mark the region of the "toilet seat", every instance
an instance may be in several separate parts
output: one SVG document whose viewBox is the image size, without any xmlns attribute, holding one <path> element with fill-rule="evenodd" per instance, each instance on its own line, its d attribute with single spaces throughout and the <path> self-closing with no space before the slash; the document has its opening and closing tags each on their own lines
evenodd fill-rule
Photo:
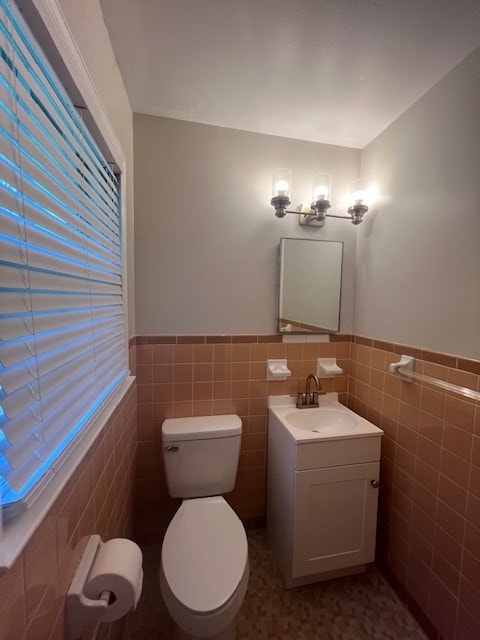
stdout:
<svg viewBox="0 0 480 640">
<path fill-rule="evenodd" d="M 213 612 L 228 601 L 238 586 L 244 572 L 248 557 L 248 549 L 246 535 L 242 524 L 235 513 L 223 498 L 218 497 L 191 499 L 183 502 L 168 527 L 162 547 L 162 565 L 166 580 L 174 596 L 186 607 L 199 613 Z"/>
<path fill-rule="evenodd" d="M 175 621 L 189 633 L 205 636 L 213 635 L 233 620 L 245 596 L 249 576 L 247 539 L 242 523 L 222 496 L 184 500 L 169 525 L 163 542 L 160 581 L 162 594 Z"/>
</svg>

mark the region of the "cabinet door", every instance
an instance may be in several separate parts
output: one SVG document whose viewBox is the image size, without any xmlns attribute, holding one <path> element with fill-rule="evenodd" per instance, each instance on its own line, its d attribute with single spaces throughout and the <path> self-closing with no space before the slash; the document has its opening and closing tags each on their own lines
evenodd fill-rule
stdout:
<svg viewBox="0 0 480 640">
<path fill-rule="evenodd" d="M 379 478 L 379 462 L 296 472 L 294 523 L 293 566 L 293 577 L 298 577 L 363 564 L 374 560 L 378 490 L 375 486 Z"/>
</svg>

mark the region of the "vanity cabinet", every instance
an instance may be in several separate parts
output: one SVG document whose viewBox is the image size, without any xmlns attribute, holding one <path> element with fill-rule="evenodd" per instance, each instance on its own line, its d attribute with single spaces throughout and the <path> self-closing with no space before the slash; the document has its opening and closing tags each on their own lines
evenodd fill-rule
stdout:
<svg viewBox="0 0 480 640">
<path fill-rule="evenodd" d="M 303 443 L 296 442 L 275 415 L 270 414 L 269 425 L 267 487 L 267 530 L 285 585 L 291 587 L 361 572 L 365 570 L 365 564 L 374 560 L 378 494 L 381 430 L 368 436 L 354 439 L 345 438 Z"/>
</svg>

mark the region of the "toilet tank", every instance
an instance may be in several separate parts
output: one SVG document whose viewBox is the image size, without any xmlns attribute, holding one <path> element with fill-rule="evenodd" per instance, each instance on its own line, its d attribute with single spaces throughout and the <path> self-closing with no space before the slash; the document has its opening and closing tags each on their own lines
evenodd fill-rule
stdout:
<svg viewBox="0 0 480 640">
<path fill-rule="evenodd" d="M 238 414 L 166 419 L 162 425 L 162 450 L 167 485 L 170 496 L 183 498 L 204 497 L 224 494 L 233 490 L 238 466 L 242 427 L 242 423 Z"/>
</svg>

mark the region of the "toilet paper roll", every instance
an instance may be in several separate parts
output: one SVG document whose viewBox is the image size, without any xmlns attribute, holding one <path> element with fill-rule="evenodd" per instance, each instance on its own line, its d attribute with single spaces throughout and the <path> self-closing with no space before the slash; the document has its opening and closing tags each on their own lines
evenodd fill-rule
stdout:
<svg viewBox="0 0 480 640">
<path fill-rule="evenodd" d="M 143 581 L 142 554 L 140 548 L 132 540 L 118 538 L 109 540 L 99 548 L 85 583 L 84 594 L 90 599 L 99 600 L 102 592 L 109 591 L 112 595 L 107 609 L 101 618 L 101 622 L 110 622 L 118 619 L 124 615 L 130 610 L 135 608 L 141 595 Z"/>
</svg>

